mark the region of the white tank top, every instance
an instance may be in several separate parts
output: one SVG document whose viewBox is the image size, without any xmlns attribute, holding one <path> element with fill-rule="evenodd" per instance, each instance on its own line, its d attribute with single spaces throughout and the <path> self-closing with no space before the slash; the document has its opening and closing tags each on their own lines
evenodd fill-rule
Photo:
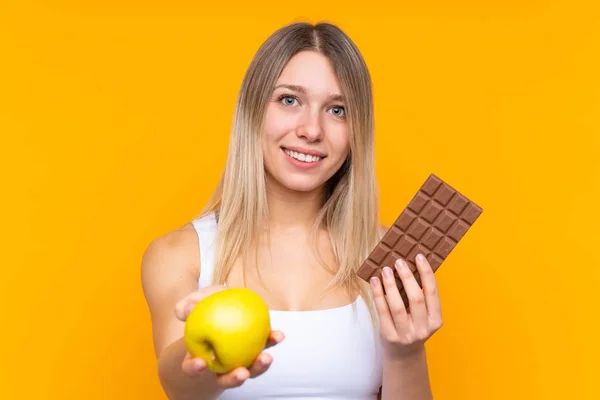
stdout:
<svg viewBox="0 0 600 400">
<path fill-rule="evenodd" d="M 286 337 L 283 342 L 264 351 L 272 355 L 273 361 L 267 372 L 256 378 L 247 380 L 241 387 L 226 390 L 220 398 L 222 400 L 256 399 L 270 398 L 274 399 L 313 400 L 317 399 L 338 400 L 375 400 L 382 382 L 382 353 L 378 335 L 373 329 L 368 309 L 363 298 L 359 297 L 353 304 L 329 309 L 309 311 L 270 311 L 272 329 L 282 331 Z M 201 265 L 199 287 L 211 285 L 215 253 L 214 242 L 217 226 L 214 212 L 192 221 L 199 238 Z"/>
</svg>

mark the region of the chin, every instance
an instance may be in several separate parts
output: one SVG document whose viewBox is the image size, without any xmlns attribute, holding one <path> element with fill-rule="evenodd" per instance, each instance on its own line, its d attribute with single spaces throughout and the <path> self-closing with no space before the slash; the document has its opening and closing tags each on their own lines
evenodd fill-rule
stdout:
<svg viewBox="0 0 600 400">
<path fill-rule="evenodd" d="M 293 177 L 287 176 L 289 177 L 275 177 L 279 184 L 284 188 L 291 191 L 302 192 L 312 192 L 320 189 L 324 186 L 325 182 L 320 181 L 322 180 L 309 179 L 309 177 L 303 177 L 296 179 Z"/>
<path fill-rule="evenodd" d="M 284 187 L 290 190 L 300 192 L 310 192 L 321 189 L 324 183 L 320 182 L 300 180 L 290 180 L 281 182 Z"/>
</svg>

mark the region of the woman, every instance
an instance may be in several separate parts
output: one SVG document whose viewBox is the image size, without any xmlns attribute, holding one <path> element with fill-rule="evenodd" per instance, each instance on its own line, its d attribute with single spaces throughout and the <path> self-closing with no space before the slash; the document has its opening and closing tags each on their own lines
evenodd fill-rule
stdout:
<svg viewBox="0 0 600 400">
<path fill-rule="evenodd" d="M 259 399 L 263 397 L 293 399 L 431 399 L 424 343 L 442 325 L 439 299 L 434 275 L 426 260 L 416 259 L 423 283 L 422 291 L 410 270 L 401 261 L 387 269 L 381 282 L 375 278 L 369 285 L 354 273 L 386 231 L 379 223 L 378 199 L 374 165 L 374 124 L 371 79 L 362 56 L 351 40 L 336 25 L 296 23 L 277 30 L 258 50 L 243 81 L 236 106 L 226 167 L 215 193 L 203 213 L 187 225 L 154 240 L 144 254 L 142 265 L 143 288 L 152 318 L 153 334 L 160 381 L 170 399 Z M 201 359 L 194 359 L 187 353 L 182 339 L 185 316 L 200 299 L 225 287 L 248 287 L 261 295 L 269 307 L 273 329 L 268 347 L 249 369 L 241 368 L 220 376 L 210 372 Z M 404 305 L 392 274 L 395 269 L 406 287 L 409 303 Z"/>
</svg>

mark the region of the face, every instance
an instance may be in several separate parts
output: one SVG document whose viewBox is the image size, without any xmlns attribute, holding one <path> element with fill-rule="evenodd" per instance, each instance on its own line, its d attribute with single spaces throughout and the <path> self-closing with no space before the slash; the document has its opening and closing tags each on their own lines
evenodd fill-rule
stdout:
<svg viewBox="0 0 600 400">
<path fill-rule="evenodd" d="M 283 70 L 276 84 L 267 107 L 263 139 L 264 162 L 270 184 L 275 184 L 288 190 L 307 192 L 321 189 L 326 182 L 342 166 L 349 152 L 349 138 L 344 104 L 339 84 L 329 60 L 322 54 L 310 51 L 296 53 Z"/>
</svg>

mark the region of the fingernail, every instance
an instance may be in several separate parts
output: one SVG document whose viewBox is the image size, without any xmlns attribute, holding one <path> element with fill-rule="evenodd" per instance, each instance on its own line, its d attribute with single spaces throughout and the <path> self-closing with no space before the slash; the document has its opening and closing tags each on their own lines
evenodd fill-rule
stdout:
<svg viewBox="0 0 600 400">
<path fill-rule="evenodd" d="M 421 262 L 424 262 L 425 260 L 425 258 L 423 254 L 418 254 L 417 256 L 417 260 Z"/>
<path fill-rule="evenodd" d="M 376 287 L 378 282 L 378 278 L 377 277 L 373 277 L 370 279 L 370 283 L 372 287 Z"/>
<path fill-rule="evenodd" d="M 398 268 L 402 268 L 406 267 L 406 265 L 402 259 L 398 259 L 396 262 L 396 266 L 400 267 Z"/>
<path fill-rule="evenodd" d="M 383 268 L 383 275 L 386 277 L 390 277 L 392 276 L 392 272 L 391 268 L 390 268 L 386 266 L 386 267 Z"/>
</svg>

